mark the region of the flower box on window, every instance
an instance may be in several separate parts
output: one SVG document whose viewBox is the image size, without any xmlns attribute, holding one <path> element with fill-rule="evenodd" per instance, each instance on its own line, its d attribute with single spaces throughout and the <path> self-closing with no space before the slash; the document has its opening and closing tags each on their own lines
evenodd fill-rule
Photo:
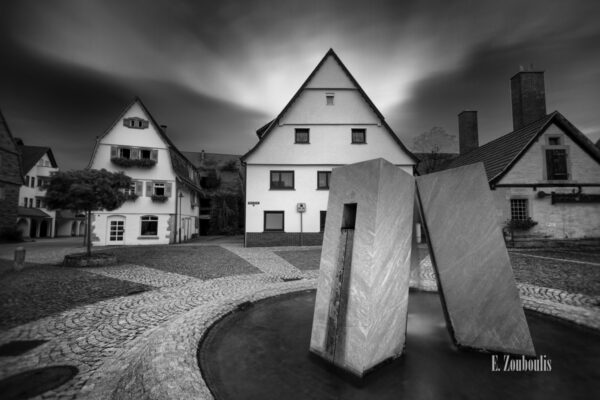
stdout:
<svg viewBox="0 0 600 400">
<path fill-rule="evenodd" d="M 506 221 L 506 227 L 513 230 L 527 230 L 538 224 L 537 222 L 531 219 L 531 216 L 526 219 L 519 220 L 511 219 Z"/>
<path fill-rule="evenodd" d="M 159 202 L 165 202 L 167 201 L 169 197 L 164 195 L 152 195 L 151 197 L 152 201 Z"/>
<path fill-rule="evenodd" d="M 148 168 L 152 167 L 156 164 L 156 160 L 150 159 L 132 159 L 121 157 L 112 157 L 111 160 L 113 163 L 122 167 L 133 167 Z"/>
</svg>

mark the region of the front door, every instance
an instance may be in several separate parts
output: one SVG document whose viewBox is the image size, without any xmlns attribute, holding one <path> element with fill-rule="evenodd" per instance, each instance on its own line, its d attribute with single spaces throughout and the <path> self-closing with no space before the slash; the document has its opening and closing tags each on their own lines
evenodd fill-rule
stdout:
<svg viewBox="0 0 600 400">
<path fill-rule="evenodd" d="M 108 218 L 108 239 L 107 244 L 124 244 L 124 226 L 125 218 L 121 216 L 112 216 Z"/>
</svg>

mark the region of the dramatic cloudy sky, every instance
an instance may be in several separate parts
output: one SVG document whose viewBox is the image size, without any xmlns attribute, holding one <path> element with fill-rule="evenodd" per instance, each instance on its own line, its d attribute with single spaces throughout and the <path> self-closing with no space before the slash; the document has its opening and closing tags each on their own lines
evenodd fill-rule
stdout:
<svg viewBox="0 0 600 400">
<path fill-rule="evenodd" d="M 439 125 L 451 134 L 457 134 L 456 114 L 466 108 L 479 110 L 480 144 L 512 130 L 509 79 L 523 65 L 545 70 L 548 111 L 558 110 L 594 141 L 600 137 L 600 1 L 509 0 L 497 1 L 397 0 L 383 1 L 330 0 L 272 1 L 262 0 L 214 1 L 192 0 L 1 0 L 0 13 L 0 106 L 15 136 L 32 145 L 51 145 L 62 169 L 81 168 L 87 164 L 96 135 L 101 135 L 135 94 L 140 96 L 160 123 L 168 125 L 169 136 L 182 150 L 243 154 L 257 141 L 254 131 L 280 111 L 330 47 L 334 49 L 400 137 L 410 147 L 415 135 Z"/>
</svg>

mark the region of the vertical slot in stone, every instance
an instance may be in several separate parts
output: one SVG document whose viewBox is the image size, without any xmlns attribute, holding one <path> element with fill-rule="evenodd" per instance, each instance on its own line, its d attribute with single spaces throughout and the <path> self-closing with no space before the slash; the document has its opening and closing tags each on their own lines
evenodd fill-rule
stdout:
<svg viewBox="0 0 600 400">
<path fill-rule="evenodd" d="M 349 291 L 350 286 L 349 281 L 352 259 L 352 255 L 356 217 L 357 203 L 344 204 L 344 208 L 340 236 L 338 256 L 336 266 L 336 271 L 335 278 L 333 283 L 331 301 L 329 306 L 325 351 L 329 360 L 334 361 L 336 357 L 336 349 L 343 345 L 344 329 Z"/>
</svg>

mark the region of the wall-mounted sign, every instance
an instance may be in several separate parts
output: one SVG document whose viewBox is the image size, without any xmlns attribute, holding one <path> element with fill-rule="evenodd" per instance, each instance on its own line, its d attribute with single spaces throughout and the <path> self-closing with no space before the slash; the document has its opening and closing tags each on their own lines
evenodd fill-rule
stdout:
<svg viewBox="0 0 600 400">
<path fill-rule="evenodd" d="M 551 204 L 560 203 L 600 203 L 600 194 L 595 194 L 573 193 L 557 193 L 551 192 Z"/>
<path fill-rule="evenodd" d="M 258 201 L 248 201 L 248 205 L 252 205 L 253 206 L 258 205 L 261 203 Z"/>
</svg>

